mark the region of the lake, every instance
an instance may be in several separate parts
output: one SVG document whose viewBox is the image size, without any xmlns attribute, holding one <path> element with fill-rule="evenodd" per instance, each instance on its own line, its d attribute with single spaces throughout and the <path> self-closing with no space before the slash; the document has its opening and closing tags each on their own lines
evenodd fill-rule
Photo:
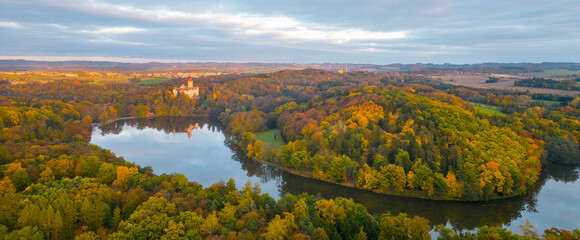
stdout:
<svg viewBox="0 0 580 240">
<path fill-rule="evenodd" d="M 142 166 L 151 166 L 156 174 L 182 173 L 192 181 L 197 182 L 207 187 L 221 180 L 234 179 L 238 188 L 242 188 L 248 180 L 260 184 L 262 191 L 277 199 L 288 193 L 297 194 L 304 192 L 324 198 L 346 197 L 366 206 L 372 214 L 379 214 L 389 211 L 394 214 L 405 212 L 412 216 L 417 215 L 428 219 L 432 225 L 442 224 L 457 230 L 472 230 L 482 225 L 503 226 L 514 232 L 520 233 L 519 226 L 529 219 L 541 235 L 544 229 L 555 227 L 570 230 L 580 227 L 580 193 L 579 168 L 554 164 L 544 170 L 536 186 L 526 195 L 507 199 L 473 203 L 440 201 L 383 195 L 336 185 L 312 179 L 305 178 L 286 173 L 273 167 L 248 159 L 228 145 L 221 126 L 214 121 L 204 119 L 157 117 L 159 118 L 126 120 L 94 128 L 92 132 L 91 142 L 113 152 L 129 161 Z"/>
</svg>

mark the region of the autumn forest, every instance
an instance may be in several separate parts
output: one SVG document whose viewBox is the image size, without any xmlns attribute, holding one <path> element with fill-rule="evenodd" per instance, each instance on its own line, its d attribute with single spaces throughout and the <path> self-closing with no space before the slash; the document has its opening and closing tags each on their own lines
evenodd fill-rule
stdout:
<svg viewBox="0 0 580 240">
<path fill-rule="evenodd" d="M 277 200 L 261 191 L 259 185 L 225 180 L 205 187 L 181 174 L 156 174 L 154 169 L 129 162 L 107 150 L 89 143 L 93 125 L 108 124 L 120 119 L 165 116 L 193 116 L 216 119 L 224 126 L 228 142 L 245 156 L 296 175 L 382 194 L 446 201 L 488 201 L 526 194 L 536 183 L 543 168 L 555 164 L 580 165 L 580 97 L 574 97 L 516 91 L 469 88 L 447 84 L 416 73 L 375 73 L 358 71 L 345 74 L 315 69 L 303 69 L 257 74 L 226 74 L 193 78 L 194 84 L 199 87 L 199 96 L 193 98 L 172 92 L 173 87 L 187 83 L 185 77 L 141 85 L 139 78 L 129 82 L 95 82 L 88 80 L 61 79 L 19 84 L 0 82 L 0 239 L 430 239 L 434 231 L 438 239 L 580 239 L 580 230 L 554 228 L 532 231 L 530 225 L 522 226 L 522 233 L 513 233 L 500 226 L 485 226 L 471 232 L 459 232 L 441 225 L 432 227 L 427 219 L 405 214 L 370 214 L 364 206 L 346 198 L 322 199 L 308 194 L 284 196 Z M 281 147 L 256 137 L 265 131 L 274 131 L 284 143 Z M 482 111 L 477 104 L 498 110 L 496 115 Z M 526 86 L 548 82 L 537 80 L 519 82 Z M 541 101 L 559 102 L 548 106 Z"/>
</svg>

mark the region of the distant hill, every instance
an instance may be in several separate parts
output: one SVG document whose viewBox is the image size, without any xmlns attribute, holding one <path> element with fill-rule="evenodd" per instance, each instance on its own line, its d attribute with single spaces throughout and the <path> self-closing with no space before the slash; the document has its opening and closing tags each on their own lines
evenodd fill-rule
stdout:
<svg viewBox="0 0 580 240">
<path fill-rule="evenodd" d="M 59 61 L 55 62 L 49 61 L 39 61 L 17 60 L 0 60 L 0 71 L 40 71 L 44 70 L 57 71 L 65 71 L 76 70 L 74 71 L 93 69 L 105 69 L 128 68 L 140 65 L 138 64 L 116 62 L 94 61 Z"/>
<path fill-rule="evenodd" d="M 539 72 L 555 69 L 574 71 L 580 71 L 580 63 L 553 63 L 549 62 L 539 63 L 491 63 L 469 64 L 432 64 L 428 63 L 402 64 L 397 63 L 385 65 L 365 64 L 325 63 L 307 64 L 285 63 L 261 63 L 255 62 L 243 63 L 221 62 L 175 63 L 161 63 L 157 62 L 143 63 L 129 63 L 98 61 L 55 61 L 0 60 L 0 71 L 95 71 L 128 72 L 167 71 L 185 71 L 199 69 L 227 72 L 249 73 L 272 72 L 289 69 L 315 68 L 330 71 L 346 70 L 351 71 L 390 72 L 406 72 L 425 73 L 427 74 L 436 72 L 457 71 L 469 73 L 516 73 Z"/>
</svg>

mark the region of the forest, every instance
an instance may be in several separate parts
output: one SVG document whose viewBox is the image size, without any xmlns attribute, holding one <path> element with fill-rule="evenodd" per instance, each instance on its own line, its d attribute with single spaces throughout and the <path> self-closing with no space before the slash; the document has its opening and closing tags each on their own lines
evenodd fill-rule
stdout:
<svg viewBox="0 0 580 240">
<path fill-rule="evenodd" d="M 94 84 L 90 82 L 64 80 L 15 85 L 0 84 L 0 235 L 7 239 L 342 239 L 431 239 L 428 220 L 416 216 L 384 214 L 372 215 L 361 205 L 345 198 L 319 199 L 310 195 L 287 195 L 276 201 L 267 194 L 262 194 L 258 184 L 221 181 L 210 186 L 202 186 L 180 174 L 156 175 L 153 169 L 131 163 L 105 149 L 89 144 L 90 130 L 94 123 L 106 124 L 125 117 L 164 116 L 211 116 L 219 118 L 227 128 L 228 139 L 250 158 L 275 165 L 295 174 L 382 193 L 436 199 L 477 201 L 508 197 L 526 192 L 536 180 L 543 165 L 555 162 L 578 164 L 580 131 L 580 97 L 556 106 L 542 106 L 535 103 L 531 95 L 446 87 L 415 74 L 380 74 L 356 72 L 347 75 L 311 69 L 254 75 L 224 75 L 195 79 L 201 93 L 199 98 L 190 99 L 183 95 L 174 96 L 170 90 L 186 80 L 180 79 L 150 85 L 126 84 Z M 540 234 L 526 223 L 520 235 L 495 226 L 483 227 L 473 232 L 457 232 L 439 225 L 435 228 L 439 239 L 580 239 L 580 230 L 547 229 Z M 288 144 L 276 149 L 256 139 L 255 134 L 276 128 Z M 487 115 L 477 111 L 467 100 L 495 105 L 510 113 L 505 117 Z M 235 185 L 246 184 L 239 191 Z"/>
<path fill-rule="evenodd" d="M 546 88 L 566 90 L 572 90 L 576 91 L 580 90 L 580 87 L 575 80 L 557 80 L 541 78 L 533 77 L 535 78 L 524 79 L 515 81 L 514 84 L 516 86 L 530 87 L 539 88 Z"/>
</svg>

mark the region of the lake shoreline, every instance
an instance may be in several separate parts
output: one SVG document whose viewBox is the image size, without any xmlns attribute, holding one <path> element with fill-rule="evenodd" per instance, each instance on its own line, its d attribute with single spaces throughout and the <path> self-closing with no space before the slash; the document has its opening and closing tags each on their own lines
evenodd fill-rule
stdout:
<svg viewBox="0 0 580 240">
<path fill-rule="evenodd" d="M 116 153 L 127 160 L 142 166 L 152 166 L 156 175 L 179 173 L 184 174 L 190 181 L 199 183 L 207 187 L 221 179 L 226 180 L 233 177 L 240 187 L 250 178 L 254 184 L 259 182 L 263 192 L 281 198 L 288 194 L 299 195 L 303 193 L 326 199 L 343 197 L 362 204 L 374 214 L 389 212 L 393 214 L 406 213 L 410 216 L 419 216 L 427 218 L 433 226 L 442 224 L 455 229 L 472 230 L 482 226 L 504 226 L 513 231 L 518 231 L 518 226 L 524 224 L 527 218 L 539 229 L 547 229 L 553 227 L 572 229 L 580 226 L 580 222 L 573 220 L 558 220 L 562 215 L 580 213 L 572 199 L 580 199 L 580 194 L 570 188 L 580 187 L 578 179 L 578 168 L 562 167 L 556 165 L 542 169 L 542 175 L 531 191 L 517 197 L 483 201 L 453 201 L 385 194 L 352 187 L 352 183 L 340 184 L 323 181 L 276 167 L 273 163 L 256 161 L 243 154 L 234 143 L 227 141 L 225 127 L 216 119 L 200 118 L 190 119 L 178 117 L 158 118 L 122 121 L 104 129 L 95 129 L 92 135 L 97 142 L 92 143 Z M 210 136 L 206 134 L 221 135 L 220 141 L 212 143 L 224 147 L 222 152 L 229 151 L 231 155 L 222 164 L 212 154 L 218 151 L 207 151 L 208 148 L 194 149 L 208 142 Z M 199 173 L 191 174 L 192 170 L 198 169 L 198 161 L 204 162 L 212 170 L 203 170 Z M 192 133 L 190 141 L 187 136 L 186 127 L 198 123 L 200 127 Z M 171 149 L 179 142 L 186 142 L 191 146 L 181 150 Z M 564 211 L 560 207 L 553 206 L 554 197 L 566 203 Z M 152 154 L 163 156 L 153 162 L 147 160 Z M 200 158 L 193 161 L 185 156 L 195 155 Z M 232 173 L 231 163 L 237 166 L 238 172 Z M 164 148 L 168 153 L 159 153 Z"/>
<path fill-rule="evenodd" d="M 301 177 L 307 178 L 318 181 L 326 183 L 340 186 L 373 193 L 382 195 L 398 197 L 413 198 L 436 201 L 443 202 L 455 202 L 478 203 L 483 203 L 493 201 L 498 201 L 513 198 L 520 197 L 520 194 L 512 195 L 507 197 L 499 198 L 493 198 L 485 200 L 479 200 L 473 201 L 458 199 L 451 199 L 435 198 L 424 196 L 427 194 L 416 190 L 412 193 L 406 194 L 405 192 L 409 192 L 410 190 L 400 193 L 393 194 L 391 189 L 391 192 L 384 192 L 379 190 L 369 189 L 360 188 L 356 187 L 354 182 L 346 183 L 338 183 L 315 178 L 310 174 L 297 170 L 292 170 L 286 169 L 279 165 L 271 162 L 263 161 L 258 160 L 253 158 L 249 158 L 250 160 L 258 162 L 275 168 L 290 174 Z M 237 150 L 243 153 L 239 148 L 239 146 Z"/>
<path fill-rule="evenodd" d="M 385 191 L 378 189 L 366 189 L 357 187 L 355 181 L 340 183 L 318 179 L 312 176 L 312 173 L 300 171 L 299 170 L 287 169 L 278 164 L 266 161 L 262 161 L 254 158 L 248 157 L 248 159 L 264 164 L 268 165 L 280 170 L 296 176 L 307 178 L 331 184 L 345 187 L 374 193 L 382 195 L 430 200 L 434 201 L 451 202 L 464 202 L 481 203 L 498 200 L 508 199 L 521 196 L 521 194 L 516 194 L 505 197 L 497 197 L 484 200 L 477 200 L 473 201 L 462 199 L 452 198 L 454 199 L 449 199 L 438 197 L 429 197 L 424 191 L 416 190 L 404 190 L 404 192 L 398 192 L 396 193 L 391 189 Z M 153 119 L 162 117 L 175 118 L 186 118 L 211 120 L 218 121 L 221 126 L 225 126 L 223 122 L 218 117 L 205 114 L 194 114 L 196 115 L 184 116 L 161 116 L 139 117 L 126 117 L 118 118 L 105 125 L 114 123 L 118 121 L 146 119 Z M 244 154 L 244 152 L 241 147 L 235 141 L 231 139 L 231 135 L 224 132 L 226 136 L 226 141 L 230 142 L 232 146 L 234 146 L 239 153 Z"/>
</svg>

